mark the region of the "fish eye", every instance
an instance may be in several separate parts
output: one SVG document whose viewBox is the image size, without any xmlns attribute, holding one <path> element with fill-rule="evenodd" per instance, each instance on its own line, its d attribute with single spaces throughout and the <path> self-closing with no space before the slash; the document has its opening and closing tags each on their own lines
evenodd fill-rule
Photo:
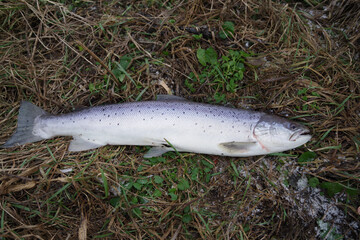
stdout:
<svg viewBox="0 0 360 240">
<path fill-rule="evenodd" d="M 296 124 L 292 123 L 289 125 L 289 129 L 292 130 L 296 130 L 297 128 Z"/>
</svg>

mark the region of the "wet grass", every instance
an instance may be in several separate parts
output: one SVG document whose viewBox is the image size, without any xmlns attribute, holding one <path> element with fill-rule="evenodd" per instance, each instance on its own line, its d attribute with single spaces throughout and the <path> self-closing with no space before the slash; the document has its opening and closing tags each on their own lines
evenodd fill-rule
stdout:
<svg viewBox="0 0 360 240">
<path fill-rule="evenodd" d="M 359 175 L 360 117 L 359 19 L 360 5 L 355 1 L 345 1 L 335 4 L 331 1 L 226 1 L 128 1 L 124 3 L 116 1 L 45 1 L 34 2 L 25 0 L 20 2 L 0 2 L 0 108 L 1 142 L 5 142 L 15 129 L 20 100 L 29 100 L 51 113 L 64 113 L 85 106 L 154 99 L 157 94 L 174 94 L 194 101 L 220 104 L 263 111 L 294 119 L 309 126 L 314 137 L 303 147 L 282 153 L 246 158 L 235 158 L 183 153 L 168 153 L 159 158 L 143 159 L 146 147 L 107 146 L 89 152 L 69 153 L 67 149 L 69 138 L 58 138 L 17 148 L 0 150 L 0 238 L 5 239 L 87 239 L 271 239 L 355 239 L 359 238 L 360 221 L 359 217 L 360 195 Z"/>
</svg>

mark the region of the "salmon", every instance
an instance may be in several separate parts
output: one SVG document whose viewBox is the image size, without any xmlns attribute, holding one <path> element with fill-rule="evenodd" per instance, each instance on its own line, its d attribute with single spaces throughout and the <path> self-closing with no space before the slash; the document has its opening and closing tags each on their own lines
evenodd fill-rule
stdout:
<svg viewBox="0 0 360 240">
<path fill-rule="evenodd" d="M 108 145 L 128 145 L 153 146 L 143 157 L 147 158 L 156 157 L 170 151 L 186 152 L 239 157 L 253 156 L 285 151 L 303 145 L 311 139 L 308 128 L 301 124 L 281 117 L 260 112 L 207 104 L 192 102 L 180 97 L 168 95 L 159 95 L 157 101 L 142 101 L 91 107 L 65 114 L 57 115 L 52 115 L 31 103 L 26 101 L 21 102 L 18 118 L 18 125 L 15 133 L 1 148 L 8 148 L 52 138 L 58 136 L 73 136 L 68 149 L 70 151 L 84 151 Z"/>
</svg>

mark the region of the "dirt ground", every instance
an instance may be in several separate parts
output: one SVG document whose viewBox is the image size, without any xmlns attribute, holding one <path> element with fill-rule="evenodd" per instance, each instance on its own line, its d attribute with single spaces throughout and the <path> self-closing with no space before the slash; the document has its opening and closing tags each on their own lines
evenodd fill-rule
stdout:
<svg viewBox="0 0 360 240">
<path fill-rule="evenodd" d="M 95 150 L 76 153 L 67 152 L 70 137 L 60 137 L 19 147 L 0 150 L 0 239 L 283 239 L 360 239 L 360 63 L 360 2 L 355 0 L 310 0 L 296 1 L 212 0 L 208 1 L 164 0 L 115 1 L 111 0 L 18 0 L 20 1 L 0 1 L 0 144 L 4 143 L 16 129 L 18 109 L 22 100 L 28 100 L 52 114 L 66 113 L 84 107 L 106 104 L 154 99 L 159 94 L 172 94 L 196 101 L 267 112 L 299 121 L 310 128 L 313 138 L 303 146 L 283 153 L 243 158 L 224 157 L 189 153 L 168 153 L 161 157 L 143 159 L 148 147 L 106 146 Z"/>
</svg>

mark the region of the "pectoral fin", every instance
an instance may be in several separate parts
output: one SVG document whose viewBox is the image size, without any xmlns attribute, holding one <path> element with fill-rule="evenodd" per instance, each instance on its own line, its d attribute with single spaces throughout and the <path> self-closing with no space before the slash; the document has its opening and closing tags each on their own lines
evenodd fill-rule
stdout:
<svg viewBox="0 0 360 240">
<path fill-rule="evenodd" d="M 238 142 L 232 141 L 234 142 L 230 142 L 220 143 L 219 146 L 220 148 L 228 153 L 233 153 L 231 154 L 238 153 L 245 153 L 249 151 L 251 147 L 252 147 L 257 143 L 255 142 Z"/>
<path fill-rule="evenodd" d="M 170 147 L 163 146 L 160 146 L 156 147 L 152 147 L 144 156 L 144 158 L 148 158 L 161 156 L 163 154 L 170 151 L 174 151 L 174 149 Z"/>
<path fill-rule="evenodd" d="M 82 138 L 78 137 L 74 137 L 74 138 L 70 143 L 68 150 L 71 151 L 83 151 L 91 149 L 94 149 L 106 145 L 104 144 L 100 144 L 89 141 L 87 141 Z"/>
</svg>

